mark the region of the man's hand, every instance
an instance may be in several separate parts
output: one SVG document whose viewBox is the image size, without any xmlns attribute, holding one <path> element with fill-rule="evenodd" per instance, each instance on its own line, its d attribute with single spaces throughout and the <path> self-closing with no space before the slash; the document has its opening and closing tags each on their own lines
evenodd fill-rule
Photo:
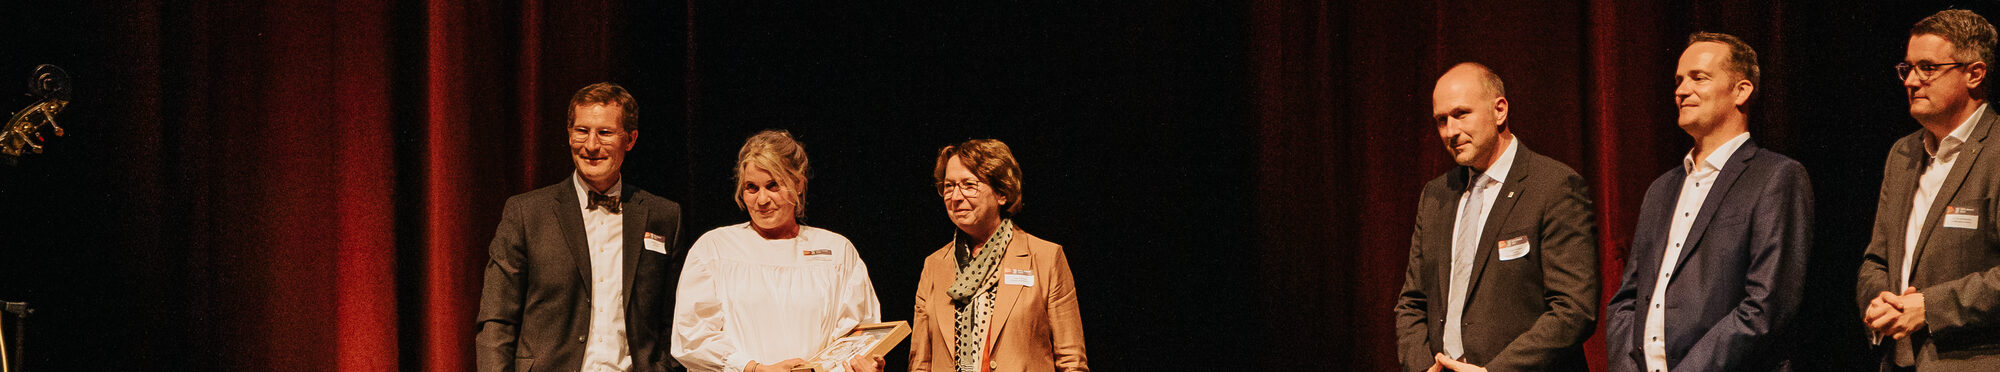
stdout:
<svg viewBox="0 0 2000 372">
<path fill-rule="evenodd" d="M 1879 337 L 1890 336 L 1894 334 L 1890 329 L 1898 319 L 1904 315 L 1899 305 L 1902 297 L 1892 292 L 1882 291 L 1871 302 L 1864 315 L 1864 324 Z"/>
<path fill-rule="evenodd" d="M 854 372 L 883 372 L 884 358 L 876 356 L 859 355 L 845 362 L 844 366 L 847 371 Z"/>
<path fill-rule="evenodd" d="M 1916 330 L 1924 328 L 1926 323 L 1924 297 L 1922 293 L 1917 292 L 1915 287 L 1907 287 L 1903 294 L 1890 303 L 1901 313 L 1884 333 L 1898 340 L 1903 339 Z"/>
<path fill-rule="evenodd" d="M 751 361 L 745 366 L 744 371 L 749 372 L 788 372 L 794 367 L 805 364 L 803 360 L 797 358 L 793 358 L 772 364 L 760 364 L 755 361 Z"/>
<path fill-rule="evenodd" d="M 1486 372 L 1485 368 L 1468 363 L 1453 360 L 1440 353 L 1433 356 L 1436 363 L 1431 369 L 1436 372 L 1440 366 L 1446 370 L 1461 372 Z"/>
<path fill-rule="evenodd" d="M 1864 313 L 1864 323 L 1872 330 L 1880 331 L 1876 325 L 1877 321 L 1885 317 L 1892 318 L 1901 316 L 1900 311 L 1890 302 L 1898 296 L 1888 291 L 1878 292 L 1876 298 L 1872 299 Z"/>
</svg>

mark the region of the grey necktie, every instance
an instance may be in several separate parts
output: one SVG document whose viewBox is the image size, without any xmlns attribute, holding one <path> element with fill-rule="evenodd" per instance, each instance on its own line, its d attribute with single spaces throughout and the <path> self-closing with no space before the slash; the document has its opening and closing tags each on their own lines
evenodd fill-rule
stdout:
<svg viewBox="0 0 2000 372">
<path fill-rule="evenodd" d="M 1464 354 L 1461 323 L 1465 306 L 1472 265 L 1475 258 L 1481 233 L 1479 218 L 1483 211 L 1484 193 L 1488 187 L 1489 179 L 1484 174 L 1474 175 L 1467 200 L 1462 205 L 1460 217 L 1455 226 L 1457 238 L 1452 247 L 1451 275 L 1448 298 L 1449 304 L 1442 337 L 1444 351 L 1448 358 L 1457 359 Z"/>
</svg>

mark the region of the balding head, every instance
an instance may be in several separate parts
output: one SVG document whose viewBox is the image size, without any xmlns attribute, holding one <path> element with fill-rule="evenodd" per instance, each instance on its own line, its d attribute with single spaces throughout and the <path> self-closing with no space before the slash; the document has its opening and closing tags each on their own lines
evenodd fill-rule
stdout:
<svg viewBox="0 0 2000 372">
<path fill-rule="evenodd" d="M 1498 98 L 1506 96 L 1504 84 L 1499 76 L 1488 67 L 1476 62 L 1464 62 L 1453 66 L 1438 80 L 1441 88 L 1447 80 L 1458 82 L 1475 82 L 1484 90 L 1485 98 Z"/>
<path fill-rule="evenodd" d="M 1439 78 L 1434 89 L 1432 119 L 1447 150 L 1458 164 L 1481 170 L 1487 169 L 1511 140 L 1512 136 L 1506 124 L 1508 104 L 1500 78 L 1484 65 L 1468 62 L 1456 65 Z"/>
</svg>

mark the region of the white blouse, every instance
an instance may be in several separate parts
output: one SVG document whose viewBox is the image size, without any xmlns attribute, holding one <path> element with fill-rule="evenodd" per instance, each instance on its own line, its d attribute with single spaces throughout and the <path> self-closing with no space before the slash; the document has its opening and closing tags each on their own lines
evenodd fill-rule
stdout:
<svg viewBox="0 0 2000 372">
<path fill-rule="evenodd" d="M 672 324 L 671 355 L 692 371 L 740 371 L 749 361 L 770 364 L 793 358 L 810 359 L 833 338 L 857 325 L 881 322 L 880 306 L 865 266 L 849 240 L 834 232 L 801 225 L 796 239 L 764 240 L 748 222 L 714 229 L 699 237 L 690 249 L 678 283 Z"/>
</svg>

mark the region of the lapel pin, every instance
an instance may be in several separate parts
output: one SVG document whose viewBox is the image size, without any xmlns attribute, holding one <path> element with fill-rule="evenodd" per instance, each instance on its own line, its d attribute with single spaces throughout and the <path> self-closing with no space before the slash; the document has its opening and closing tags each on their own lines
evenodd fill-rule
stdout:
<svg viewBox="0 0 2000 372">
<path fill-rule="evenodd" d="M 1510 198 L 1514 197 L 1515 193 L 1514 191 L 1510 191 L 1507 195 L 1507 196 L 1505 197 Z"/>
</svg>

